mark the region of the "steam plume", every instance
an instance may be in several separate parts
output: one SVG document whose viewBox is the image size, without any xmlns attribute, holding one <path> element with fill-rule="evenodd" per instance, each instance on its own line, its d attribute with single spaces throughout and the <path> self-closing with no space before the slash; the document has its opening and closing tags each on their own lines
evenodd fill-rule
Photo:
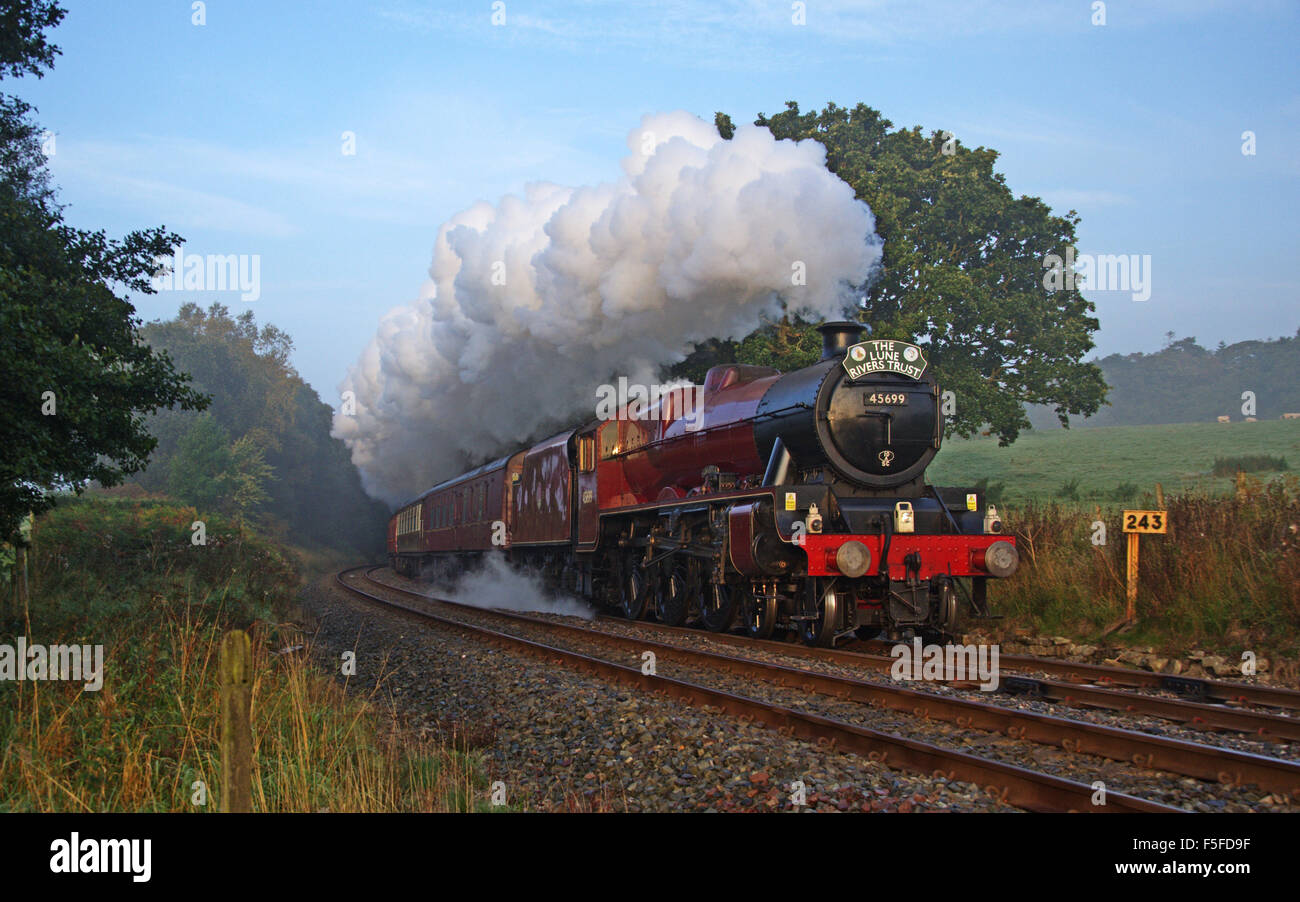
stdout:
<svg viewBox="0 0 1300 902">
<path fill-rule="evenodd" d="M 593 416 L 597 387 L 617 375 L 652 384 L 663 366 L 683 359 L 694 342 L 713 337 L 738 339 L 779 309 L 779 301 L 821 317 L 837 317 L 854 302 L 847 285 L 866 281 L 881 255 L 872 213 L 847 184 L 825 169 L 825 148 L 815 141 L 778 141 L 763 127 L 739 127 L 731 140 L 722 140 L 713 125 L 685 112 L 649 115 L 629 134 L 621 181 L 576 189 L 537 182 L 493 205 L 479 202 L 440 227 L 427 280 L 414 303 L 390 312 L 339 388 L 354 393 L 356 413 L 336 415 L 333 432 L 345 441 L 370 493 L 393 504 L 463 470 L 468 463 L 515 450 L 523 440 Z"/>
</svg>

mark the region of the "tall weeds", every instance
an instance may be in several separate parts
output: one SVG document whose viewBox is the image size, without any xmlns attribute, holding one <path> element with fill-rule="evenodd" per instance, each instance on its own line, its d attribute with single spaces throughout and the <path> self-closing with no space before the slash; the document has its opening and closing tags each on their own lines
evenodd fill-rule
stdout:
<svg viewBox="0 0 1300 902">
<path fill-rule="evenodd" d="M 1296 650 L 1300 629 L 1300 481 L 1291 476 L 1265 484 L 1245 477 L 1241 491 L 1229 498 L 1192 494 L 1167 498 L 1168 533 L 1141 538 L 1137 612 L 1143 632 L 1176 640 L 1261 644 L 1283 652 Z M 995 583 L 991 599 L 1016 623 L 1079 635 L 1095 634 L 1125 614 L 1125 539 L 1118 505 L 1032 503 L 1004 510 L 1005 521 L 1017 539 L 1023 562 L 1015 578 Z M 1098 520 L 1105 525 L 1105 544 L 1095 544 Z M 1156 501 L 1149 496 L 1128 507 L 1154 507 Z"/>
<path fill-rule="evenodd" d="M 81 682 L 0 682 L 0 811 L 215 811 L 220 797 L 218 648 L 227 628 L 249 628 L 253 637 L 254 810 L 266 811 L 445 811 L 485 807 L 487 781 L 478 754 L 414 731 L 382 701 L 382 680 L 361 694 L 350 692 L 313 664 L 298 627 L 281 619 L 291 607 L 298 580 L 279 549 L 218 519 L 207 521 L 209 545 L 193 546 L 189 539 L 194 510 L 168 505 L 93 501 L 62 506 L 37 525 L 33 600 L 27 612 L 10 612 L 2 643 L 24 634 L 29 644 L 83 643 L 104 645 L 104 681 L 100 691 L 86 691 Z"/>
</svg>

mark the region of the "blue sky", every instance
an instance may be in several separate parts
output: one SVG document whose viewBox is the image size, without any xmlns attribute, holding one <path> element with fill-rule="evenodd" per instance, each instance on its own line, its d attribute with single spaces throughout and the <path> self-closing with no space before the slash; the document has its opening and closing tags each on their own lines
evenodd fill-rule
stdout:
<svg viewBox="0 0 1300 902">
<path fill-rule="evenodd" d="M 1208 343 L 1295 334 L 1300 318 L 1295 272 L 1300 239 L 1300 2 L 1108 2 L 1103 26 L 1092 25 L 1092 0 L 1020 3 L 937 0 L 806 3 L 806 25 L 793 25 L 791 2 L 505 2 L 505 26 L 492 25 L 493 3 L 209 1 L 200 27 L 188 1 L 65 2 L 70 14 L 53 35 L 64 54 L 45 79 L 6 80 L 1 87 L 38 105 L 40 123 L 57 134 L 51 165 L 71 222 L 111 233 L 163 223 L 186 237 L 186 253 L 261 255 L 261 298 L 248 305 L 237 294 L 164 292 L 138 299 L 144 318 L 170 317 L 186 299 L 250 309 L 294 336 L 297 368 L 330 405 L 337 403 L 337 385 L 388 309 L 413 301 L 428 269 L 438 224 L 478 200 L 494 201 L 536 179 L 578 186 L 616 179 L 627 133 L 648 113 L 685 108 L 710 120 L 717 109 L 744 123 L 796 99 L 804 109 L 864 101 L 896 124 L 951 131 L 966 144 L 996 148 L 1010 189 L 1081 213 L 1081 253 L 1151 255 L 1151 298 L 1135 303 L 1127 292 L 1089 292 L 1101 318 L 1098 353 L 1157 350 L 1169 330 Z M 1242 155 L 1242 132 L 1255 132 L 1256 155 Z M 356 155 L 341 153 L 345 130 L 356 134 Z"/>
</svg>

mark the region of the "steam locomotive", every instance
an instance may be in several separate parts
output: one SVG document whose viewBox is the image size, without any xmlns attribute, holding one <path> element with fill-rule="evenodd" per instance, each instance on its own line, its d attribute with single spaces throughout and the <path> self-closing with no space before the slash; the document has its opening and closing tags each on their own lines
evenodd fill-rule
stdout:
<svg viewBox="0 0 1300 902">
<path fill-rule="evenodd" d="M 693 623 L 715 632 L 742 629 L 754 639 L 791 631 L 809 645 L 828 646 L 847 634 L 944 639 L 955 632 L 961 599 L 976 616 L 987 616 L 987 580 L 1012 576 L 1020 561 L 1015 543 L 978 490 L 933 487 L 924 481 L 926 469 L 940 448 L 943 429 L 940 392 L 920 346 L 901 341 L 861 340 L 861 324 L 832 321 L 819 327 L 824 346 L 820 362 L 790 373 L 748 365 L 716 365 L 692 392 L 670 392 L 652 404 L 630 403 L 616 409 L 616 415 L 587 422 L 436 486 L 399 508 L 387 527 L 390 562 L 402 574 L 458 569 L 487 554 L 503 551 L 514 564 L 538 571 L 552 584 L 635 619 L 651 616 L 669 626 Z"/>
</svg>

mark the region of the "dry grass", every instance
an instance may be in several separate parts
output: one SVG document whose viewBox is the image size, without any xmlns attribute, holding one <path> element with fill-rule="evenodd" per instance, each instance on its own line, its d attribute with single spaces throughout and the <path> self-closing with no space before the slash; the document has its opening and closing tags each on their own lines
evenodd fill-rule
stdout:
<svg viewBox="0 0 1300 902">
<path fill-rule="evenodd" d="M 1289 476 L 1266 483 L 1245 476 L 1241 493 L 1226 498 L 1192 494 L 1165 499 L 1169 517 L 1168 535 L 1141 538 L 1137 637 L 1195 644 L 1201 642 L 1293 654 L 1300 645 L 1300 480 Z M 1120 525 L 1120 506 L 1032 503 L 1004 511 L 1009 528 L 1015 533 L 1022 555 L 1022 568 L 1014 579 L 995 584 L 990 597 L 1013 624 L 1093 639 L 1125 614 L 1125 538 Z M 1096 520 L 1106 523 L 1106 545 L 1093 544 Z M 1149 497 L 1128 507 L 1155 507 L 1154 499 Z"/>
<path fill-rule="evenodd" d="M 79 683 L 24 682 L 7 685 L 0 723 L 4 754 L 0 761 L 0 809 L 40 811 L 177 811 L 216 810 L 220 794 L 219 701 L 217 659 L 221 630 L 194 622 L 186 605 L 177 616 L 163 616 L 156 629 L 106 649 L 105 682 L 98 692 L 85 691 Z M 380 701 L 379 685 L 364 696 L 352 694 L 312 665 L 304 650 L 281 654 L 270 651 L 266 629 L 255 629 L 252 716 L 254 739 L 253 809 L 260 811 L 462 811 L 485 806 L 487 783 L 475 752 L 413 732 Z"/>
<path fill-rule="evenodd" d="M 220 799 L 218 652 L 222 635 L 230 627 L 248 628 L 253 640 L 254 811 L 464 811 L 490 808 L 482 756 L 467 743 L 414 730 L 384 701 L 383 676 L 357 693 L 314 665 L 300 630 L 266 612 L 290 610 L 296 581 L 268 589 L 265 572 L 275 556 L 254 537 L 210 546 L 200 569 L 186 562 L 195 555 L 187 540 L 190 512 L 179 511 L 177 542 L 154 542 L 168 516 L 124 517 L 120 508 L 103 517 L 93 504 L 56 512 L 37 539 L 42 563 L 29 610 L 7 623 L 5 643 L 25 634 L 29 644 L 84 643 L 104 645 L 104 686 L 89 692 L 79 683 L 52 681 L 0 682 L 0 811 L 215 811 Z M 96 560 L 109 547 L 118 567 Z M 106 521 L 122 530 L 105 539 Z M 260 566 L 246 566 L 253 553 Z"/>
</svg>

